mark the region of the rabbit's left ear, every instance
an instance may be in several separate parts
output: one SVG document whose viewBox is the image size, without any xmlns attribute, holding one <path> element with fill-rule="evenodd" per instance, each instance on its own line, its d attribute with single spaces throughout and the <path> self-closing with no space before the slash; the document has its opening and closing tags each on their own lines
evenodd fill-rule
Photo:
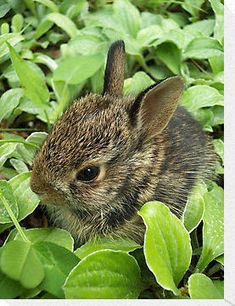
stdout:
<svg viewBox="0 0 235 306">
<path fill-rule="evenodd" d="M 103 94 L 107 93 L 114 96 L 122 96 L 124 81 L 125 56 L 125 46 L 124 41 L 120 40 L 114 42 L 109 49 L 108 53 L 106 66 L 104 80 L 104 85 Z"/>
<path fill-rule="evenodd" d="M 181 95 L 183 90 L 183 78 L 176 76 L 175 77 L 171 77 L 161 82 L 160 84 L 154 85 L 149 88 L 141 93 L 136 99 L 131 107 L 129 114 L 131 122 L 135 127 L 136 125 L 140 128 L 146 130 L 150 137 L 155 135 L 161 132 L 167 125 L 170 120 L 176 109 Z"/>
</svg>

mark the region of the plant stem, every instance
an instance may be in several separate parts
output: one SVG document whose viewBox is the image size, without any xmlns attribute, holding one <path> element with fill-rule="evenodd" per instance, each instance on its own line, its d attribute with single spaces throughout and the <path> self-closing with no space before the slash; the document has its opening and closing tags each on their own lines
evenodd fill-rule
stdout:
<svg viewBox="0 0 235 306">
<path fill-rule="evenodd" d="M 1 193 L 0 191 L 0 198 L 11 219 L 16 228 L 20 235 L 23 240 L 23 241 L 28 242 L 29 242 L 28 238 L 27 238 L 22 229 L 13 212 L 5 198 Z"/>
</svg>

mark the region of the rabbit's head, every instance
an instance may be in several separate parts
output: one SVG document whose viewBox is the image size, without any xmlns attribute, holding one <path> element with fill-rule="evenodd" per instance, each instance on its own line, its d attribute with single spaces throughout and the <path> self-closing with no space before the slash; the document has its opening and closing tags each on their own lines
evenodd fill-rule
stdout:
<svg viewBox="0 0 235 306">
<path fill-rule="evenodd" d="M 151 175 L 152 167 L 150 160 L 159 153 L 157 168 L 161 166 L 161 159 L 164 154 L 164 142 L 156 147 L 153 143 L 167 125 L 175 110 L 183 87 L 183 83 L 180 77 L 172 77 L 144 91 L 136 98 L 122 96 L 124 78 L 125 54 L 123 41 L 116 41 L 109 49 L 104 81 L 104 89 L 102 95 L 90 94 L 74 102 L 55 125 L 36 157 L 33 166 L 31 182 L 31 189 L 40 196 L 43 203 L 66 208 L 81 220 L 91 219 L 96 223 L 97 231 L 103 231 L 108 228 L 115 228 L 133 216 L 138 208 L 138 203 L 147 199 L 146 178 Z"/>
</svg>

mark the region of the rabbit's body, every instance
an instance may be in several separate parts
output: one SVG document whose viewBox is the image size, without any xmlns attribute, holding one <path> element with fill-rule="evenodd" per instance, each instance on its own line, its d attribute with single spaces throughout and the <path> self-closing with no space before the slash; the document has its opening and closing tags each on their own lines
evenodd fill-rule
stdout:
<svg viewBox="0 0 235 306">
<path fill-rule="evenodd" d="M 182 90 L 182 81 L 178 78 L 172 78 L 142 93 L 136 99 L 120 96 L 124 78 L 123 71 L 119 66 L 119 71 L 111 66 L 111 71 L 106 68 L 106 78 L 104 94 L 100 95 L 91 94 L 74 103 L 56 124 L 37 156 L 34 163 L 31 184 L 33 190 L 42 196 L 42 202 L 49 203 L 48 210 L 52 220 L 58 225 L 69 230 L 76 239 L 83 242 L 98 235 L 129 237 L 139 242 L 143 241 L 144 226 L 137 212 L 144 203 L 151 200 L 158 200 L 166 203 L 175 214 L 180 215 L 186 202 L 188 194 L 197 180 L 210 177 L 213 171 L 215 161 L 212 145 L 201 129 L 197 122 L 181 107 L 177 107 L 178 99 Z M 122 46 L 119 41 L 113 48 L 114 57 L 116 51 L 116 61 L 123 61 L 120 51 Z M 118 74 L 119 78 L 110 83 L 108 76 L 113 73 Z M 88 169 L 95 179 L 90 180 Z M 160 106 L 156 109 L 155 101 L 159 101 Z M 173 106 L 167 102 L 169 99 L 174 101 Z M 170 81 L 171 88 L 167 88 Z"/>
</svg>

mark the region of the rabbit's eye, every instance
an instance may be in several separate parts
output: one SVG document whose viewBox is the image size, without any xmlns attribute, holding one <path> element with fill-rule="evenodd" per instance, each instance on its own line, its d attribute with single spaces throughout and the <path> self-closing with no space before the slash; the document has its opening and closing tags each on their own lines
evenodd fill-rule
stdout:
<svg viewBox="0 0 235 306">
<path fill-rule="evenodd" d="M 95 180 L 98 176 L 100 172 L 100 171 L 99 167 L 95 166 L 90 166 L 88 167 L 83 169 L 79 171 L 77 175 L 76 176 L 77 180 L 84 181 L 86 182 Z"/>
</svg>

